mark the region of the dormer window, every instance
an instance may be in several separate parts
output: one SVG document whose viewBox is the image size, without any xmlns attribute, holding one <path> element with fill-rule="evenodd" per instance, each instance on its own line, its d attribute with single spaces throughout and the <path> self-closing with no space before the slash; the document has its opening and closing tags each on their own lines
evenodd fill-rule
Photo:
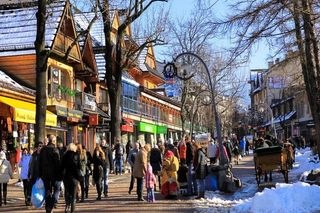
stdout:
<svg viewBox="0 0 320 213">
<path fill-rule="evenodd" d="M 72 99 L 69 97 L 74 97 L 75 93 L 71 88 L 71 83 L 69 75 L 67 71 L 60 69 L 56 67 L 49 67 L 48 74 L 48 96 L 57 100 L 64 100 L 69 101 Z"/>
</svg>

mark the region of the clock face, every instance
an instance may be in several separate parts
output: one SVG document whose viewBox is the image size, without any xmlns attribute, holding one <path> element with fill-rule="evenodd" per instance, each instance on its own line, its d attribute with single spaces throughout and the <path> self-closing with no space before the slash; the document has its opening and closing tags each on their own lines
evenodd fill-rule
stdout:
<svg viewBox="0 0 320 213">
<path fill-rule="evenodd" d="M 165 78 L 174 78 L 176 75 L 176 71 L 175 67 L 173 63 L 169 63 L 164 67 L 163 74 Z"/>
</svg>

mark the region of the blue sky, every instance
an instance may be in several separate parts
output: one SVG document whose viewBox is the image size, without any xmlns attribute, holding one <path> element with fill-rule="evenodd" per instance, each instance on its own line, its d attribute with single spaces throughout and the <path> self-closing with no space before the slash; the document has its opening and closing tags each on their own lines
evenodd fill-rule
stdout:
<svg viewBox="0 0 320 213">
<path fill-rule="evenodd" d="M 239 73 L 245 74 L 247 80 L 249 80 L 250 73 L 250 69 L 267 68 L 267 65 L 269 49 L 265 44 L 261 43 L 252 50 L 252 56 L 247 64 L 240 68 L 239 69 Z M 197 0 L 170 0 L 165 4 L 165 8 L 170 9 L 170 16 L 177 19 L 187 18 L 194 5 Z M 222 0 L 217 4 L 215 5 L 214 9 L 216 12 L 216 16 L 220 16 L 228 12 L 228 9 L 225 4 L 223 0 Z M 222 40 L 217 39 L 216 41 L 212 43 L 213 47 L 217 46 L 222 44 L 227 46 L 230 45 L 230 41 L 227 39 L 220 39 Z M 245 91 L 246 95 L 244 95 L 243 100 L 244 105 L 250 105 L 249 90 L 249 84 L 247 84 Z M 163 55 L 162 58 L 160 54 L 164 49 L 166 47 L 156 47 L 155 52 L 156 50 L 156 57 L 161 60 L 164 60 Z"/>
<path fill-rule="evenodd" d="M 194 4 L 197 0 L 169 0 L 168 3 L 165 3 L 165 8 L 170 9 L 170 16 L 171 16 L 178 19 L 189 17 L 188 16 Z M 249 71 L 251 69 L 263 68 L 267 68 L 267 66 L 268 54 L 269 50 L 267 46 L 263 44 L 261 44 L 255 48 L 249 63 L 248 64 L 248 65 L 244 67 Z M 217 13 L 216 16 L 222 15 L 227 12 L 227 8 L 228 9 L 223 1 L 221 1 L 216 4 L 214 8 Z M 224 39 L 220 41 L 218 39 L 217 42 L 218 44 L 225 43 L 227 46 L 228 40 Z M 163 50 L 162 46 L 161 48 L 156 49 L 156 53 L 160 53 L 160 49 Z M 214 42 L 212 45 L 215 46 Z"/>
</svg>

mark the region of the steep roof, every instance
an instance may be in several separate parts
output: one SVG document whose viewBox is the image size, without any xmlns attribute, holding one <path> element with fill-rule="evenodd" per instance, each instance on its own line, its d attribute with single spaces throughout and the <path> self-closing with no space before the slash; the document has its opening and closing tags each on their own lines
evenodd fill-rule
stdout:
<svg viewBox="0 0 320 213">
<path fill-rule="evenodd" d="M 92 37 L 93 41 L 93 45 L 94 47 L 105 46 L 105 39 L 103 26 L 103 20 L 101 14 L 102 13 L 98 13 L 98 17 L 92 25 L 91 29 L 90 30 L 90 34 Z M 74 14 L 74 19 L 76 23 L 80 28 L 84 30 L 87 29 L 90 23 L 93 19 L 95 17 L 95 13 L 91 13 L 93 12 L 89 13 L 78 13 Z M 115 12 L 114 11 L 110 11 L 110 16 L 111 22 L 112 22 L 115 16 Z"/>
<path fill-rule="evenodd" d="M 0 10 L 0 56 L 17 55 L 35 54 L 35 48 L 34 43 L 36 38 L 37 24 L 36 14 L 38 9 L 35 5 L 31 7 L 17 8 Z M 58 29 L 59 25 L 66 3 L 66 1 L 57 1 L 48 5 L 47 10 L 48 16 L 46 22 L 46 33 L 45 37 L 46 39 L 45 44 L 46 48 L 51 49 L 56 34 Z"/>
<path fill-rule="evenodd" d="M 23 86 L 19 84 L 11 78 L 4 72 L 0 70 L 0 87 L 6 89 L 8 89 L 14 91 L 19 92 L 30 95 L 35 95 L 35 91 L 26 87 Z"/>
</svg>

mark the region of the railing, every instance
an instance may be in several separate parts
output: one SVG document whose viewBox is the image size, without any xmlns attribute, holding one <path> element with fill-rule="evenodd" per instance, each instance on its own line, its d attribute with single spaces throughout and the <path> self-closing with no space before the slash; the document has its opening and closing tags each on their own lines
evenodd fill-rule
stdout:
<svg viewBox="0 0 320 213">
<path fill-rule="evenodd" d="M 169 117 L 169 114 L 160 110 L 159 108 L 151 105 L 150 104 L 142 103 L 140 101 L 127 98 L 128 97 L 122 97 L 122 108 L 123 112 L 131 113 L 140 116 L 156 121 L 157 121 L 168 124 L 172 124 L 177 126 L 181 126 L 181 122 L 180 117 L 177 116 L 173 116 Z"/>
<path fill-rule="evenodd" d="M 78 92 L 80 93 L 76 93 L 75 99 L 76 107 L 77 110 L 85 110 L 96 111 L 97 106 L 96 101 L 96 97 L 93 95 L 88 93 L 82 92 Z"/>
</svg>

